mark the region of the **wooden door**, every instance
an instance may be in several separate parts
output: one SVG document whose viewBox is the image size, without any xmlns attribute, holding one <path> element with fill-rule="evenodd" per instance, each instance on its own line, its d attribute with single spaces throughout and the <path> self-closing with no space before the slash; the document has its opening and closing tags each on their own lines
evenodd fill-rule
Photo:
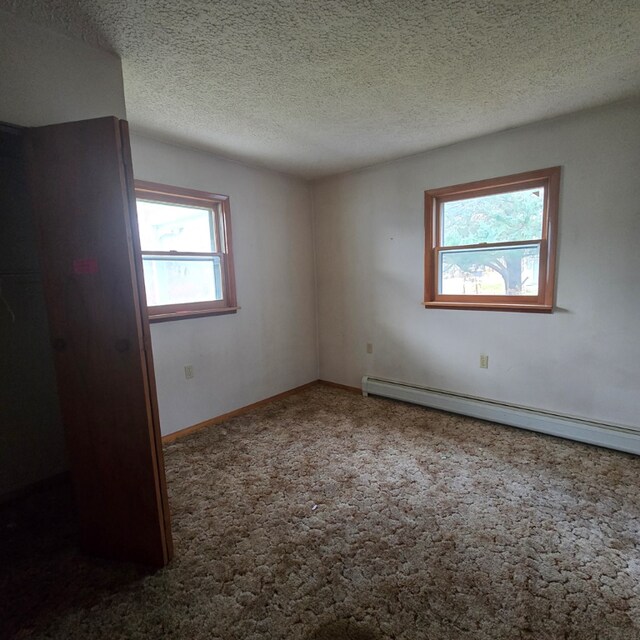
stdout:
<svg viewBox="0 0 640 640">
<path fill-rule="evenodd" d="M 0 502 L 19 496 L 43 479 L 59 476 L 66 466 L 65 450 L 41 275 L 37 250 L 35 229 L 30 211 L 25 172 L 24 149 L 25 129 L 0 124 L 0 496 Z"/>
<path fill-rule="evenodd" d="M 28 129 L 27 161 L 32 205 L 38 233 L 40 255 L 61 408 L 81 525 L 81 540 L 85 549 L 97 555 L 163 566 L 173 555 L 148 322 L 146 315 L 141 261 L 136 246 L 138 240 L 127 124 L 111 117 Z"/>
</svg>

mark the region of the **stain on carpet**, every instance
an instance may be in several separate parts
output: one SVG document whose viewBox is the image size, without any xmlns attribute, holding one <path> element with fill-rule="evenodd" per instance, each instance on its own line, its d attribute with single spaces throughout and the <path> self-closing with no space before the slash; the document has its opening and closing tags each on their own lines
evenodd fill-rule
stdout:
<svg viewBox="0 0 640 640">
<path fill-rule="evenodd" d="M 0 577 L 0 605 L 12 613 L 10 637 L 109 640 L 120 638 L 354 640 L 534 639 L 639 640 L 640 632 L 640 458 L 476 420 L 319 386 L 179 440 L 165 448 L 176 556 L 170 566 L 150 576 L 135 568 L 86 559 L 68 542 L 46 554 L 22 555 Z"/>
</svg>

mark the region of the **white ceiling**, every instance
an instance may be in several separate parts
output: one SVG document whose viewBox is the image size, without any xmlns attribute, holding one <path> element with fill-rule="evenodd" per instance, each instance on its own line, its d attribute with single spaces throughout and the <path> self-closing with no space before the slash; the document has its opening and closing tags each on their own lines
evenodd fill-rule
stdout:
<svg viewBox="0 0 640 640">
<path fill-rule="evenodd" d="M 0 0 L 0 7 L 116 52 L 123 60 L 128 119 L 138 132 L 310 178 L 341 172 L 476 136 L 640 93 L 640 0 L 67 0 Z"/>
</svg>

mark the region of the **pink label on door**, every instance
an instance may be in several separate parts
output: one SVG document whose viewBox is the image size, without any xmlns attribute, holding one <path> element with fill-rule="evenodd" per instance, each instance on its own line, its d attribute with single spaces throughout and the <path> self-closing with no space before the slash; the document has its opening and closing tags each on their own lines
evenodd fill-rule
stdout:
<svg viewBox="0 0 640 640">
<path fill-rule="evenodd" d="M 96 259 L 91 258 L 87 259 L 77 259 L 73 261 L 73 272 L 76 274 L 93 274 L 97 273 L 98 269 L 98 263 Z"/>
</svg>

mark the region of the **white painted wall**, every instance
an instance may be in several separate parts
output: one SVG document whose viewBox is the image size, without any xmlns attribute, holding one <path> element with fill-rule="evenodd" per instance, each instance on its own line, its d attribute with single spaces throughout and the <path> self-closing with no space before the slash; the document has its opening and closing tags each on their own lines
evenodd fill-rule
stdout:
<svg viewBox="0 0 640 640">
<path fill-rule="evenodd" d="M 134 170 L 137 178 L 228 194 L 231 198 L 238 299 L 242 309 L 236 314 L 155 324 L 152 330 L 163 434 L 172 432 L 318 378 L 313 253 L 317 254 L 320 377 L 355 386 L 365 373 L 603 420 L 638 425 L 640 373 L 640 341 L 636 336 L 640 311 L 640 104 L 637 100 L 493 135 L 317 183 L 313 188 L 315 213 L 311 214 L 309 186 L 297 179 L 133 135 Z M 552 316 L 426 309 L 422 308 L 423 189 L 555 165 L 563 165 L 556 311 Z M 29 126 L 107 115 L 126 116 L 120 62 L 112 55 L 0 12 L 0 120 Z M 51 475 L 65 466 L 60 423 L 38 414 L 37 430 L 21 424 L 18 431 L 4 428 L 0 452 L 0 494 Z M 20 330 L 34 345 L 42 343 L 43 319 L 27 310 L 38 307 L 37 283 L 29 290 L 14 286 L 14 310 L 27 309 Z M 37 371 L 39 389 L 47 389 L 52 363 L 43 361 Z M 479 353 L 490 354 L 490 369 L 478 369 Z M 196 377 L 184 380 L 183 365 L 193 364 Z M 26 410 L 34 404 L 32 398 L 14 398 Z M 374 342 L 374 354 L 366 355 L 365 342 Z"/>
<path fill-rule="evenodd" d="M 124 118 L 126 113 L 120 58 L 112 54 L 23 20 L 0 9 L 0 121 L 27 126 L 36 126 L 111 115 Z"/>
<path fill-rule="evenodd" d="M 230 161 L 205 153 L 132 135 L 132 147 L 135 178 L 229 195 L 230 199 L 237 294 L 240 309 L 236 314 L 158 323 L 151 326 L 162 433 L 167 434 L 317 379 L 315 287 L 310 193 L 308 185 L 299 179 Z M 183 367 L 188 364 L 194 365 L 194 378 L 186 381 Z"/>
<path fill-rule="evenodd" d="M 363 373 L 599 420 L 639 425 L 640 401 L 640 102 L 635 100 L 491 135 L 316 183 L 313 190 L 316 234 L 319 323 L 320 378 L 357 386 Z M 556 299 L 557 307 L 552 315 L 423 308 L 423 190 L 556 165 L 563 165 Z M 478 367 L 480 353 L 490 354 L 490 368 L 484 371 Z M 366 355 L 366 342 L 374 343 L 374 354 Z"/>
<path fill-rule="evenodd" d="M 26 205 L 20 198 L 13 198 L 5 183 L 0 224 L 0 286 L 15 315 L 14 323 L 4 304 L 0 303 L 0 461 L 0 499 L 20 489 L 61 472 L 66 468 L 64 437 L 59 412 L 44 300 L 35 244 L 35 234 Z M 0 10 L 0 121 L 21 125 L 42 125 L 108 115 L 126 116 L 120 60 L 113 55 L 18 19 Z"/>
</svg>

